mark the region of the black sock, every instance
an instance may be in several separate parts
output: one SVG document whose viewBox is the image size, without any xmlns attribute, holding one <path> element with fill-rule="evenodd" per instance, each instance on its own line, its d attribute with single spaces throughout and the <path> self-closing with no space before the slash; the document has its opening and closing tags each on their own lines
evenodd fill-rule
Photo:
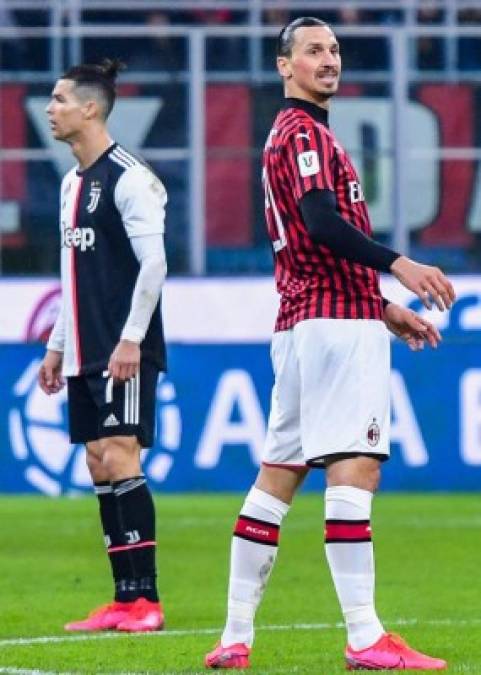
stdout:
<svg viewBox="0 0 481 675">
<path fill-rule="evenodd" d="M 109 557 L 115 586 L 115 600 L 119 602 L 130 602 L 138 598 L 137 587 L 129 550 L 123 550 L 124 544 L 124 535 L 120 524 L 117 500 L 113 492 L 113 488 L 109 482 L 99 482 L 94 484 L 94 490 L 99 502 L 100 517 L 104 534 L 104 539 Z"/>
<path fill-rule="evenodd" d="M 123 531 L 123 546 L 129 551 L 135 579 L 137 584 L 137 595 L 153 602 L 159 601 L 156 586 L 156 569 L 155 554 L 156 550 L 155 529 L 155 511 L 152 497 L 144 476 L 137 476 L 132 478 L 114 482 L 112 485 L 119 510 Z"/>
</svg>

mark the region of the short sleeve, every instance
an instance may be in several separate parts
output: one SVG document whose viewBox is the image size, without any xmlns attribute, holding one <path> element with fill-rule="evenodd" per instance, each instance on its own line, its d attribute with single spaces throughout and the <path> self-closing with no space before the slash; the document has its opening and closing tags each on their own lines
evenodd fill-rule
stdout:
<svg viewBox="0 0 481 675">
<path fill-rule="evenodd" d="M 287 167 L 296 200 L 300 201 L 302 196 L 313 189 L 325 189 L 334 191 L 334 183 L 332 171 L 332 159 L 334 155 L 333 141 L 331 137 L 322 126 L 314 123 L 303 122 L 296 125 L 295 129 L 290 132 L 286 140 L 286 155 Z"/>
<path fill-rule="evenodd" d="M 119 179 L 115 188 L 114 195 L 115 203 L 120 213 L 128 238 L 145 235 L 164 233 L 165 209 L 167 198 L 166 191 L 162 183 L 148 167 L 140 164 L 127 168 Z"/>
</svg>

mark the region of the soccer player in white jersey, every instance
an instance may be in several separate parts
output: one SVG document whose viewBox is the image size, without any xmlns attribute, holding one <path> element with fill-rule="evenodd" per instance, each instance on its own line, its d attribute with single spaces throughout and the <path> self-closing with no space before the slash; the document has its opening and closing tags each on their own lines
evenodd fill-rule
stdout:
<svg viewBox="0 0 481 675">
<path fill-rule="evenodd" d="M 93 631 L 109 629 L 136 632 L 162 629 L 164 618 L 157 591 L 155 554 L 156 548 L 154 503 L 141 468 L 140 450 L 153 445 L 156 387 L 159 371 L 165 370 L 165 349 L 160 308 L 160 296 L 167 269 L 163 237 L 166 196 L 165 188 L 149 167 L 110 138 L 106 123 L 115 101 L 115 81 L 122 63 L 106 59 L 99 65 L 80 65 L 72 68 L 56 82 L 46 111 L 54 138 L 69 145 L 77 163 L 63 178 L 60 194 L 61 266 L 62 304 L 39 371 L 39 384 L 47 394 L 56 394 L 67 381 L 70 437 L 73 443 L 86 443 L 87 462 L 98 501 L 104 537 L 116 591 L 111 602 L 91 612 L 86 619 L 69 623 L 64 627 L 70 631 Z"/>
<path fill-rule="evenodd" d="M 381 462 L 389 456 L 389 343 L 386 327 L 402 337 L 415 349 L 426 342 L 436 347 L 440 337 L 434 327 L 410 311 L 382 300 L 377 271 L 391 272 L 428 305 L 430 294 L 441 309 L 450 309 L 455 293 L 449 281 L 438 268 L 420 265 L 374 242 L 363 192 L 353 164 L 329 127 L 328 112 L 330 99 L 337 91 L 341 68 L 339 45 L 331 28 L 317 18 L 302 17 L 285 27 L 279 36 L 277 66 L 284 83 L 285 99 L 266 143 L 263 165 L 267 229 L 274 253 L 276 282 L 281 299 L 271 350 L 275 378 L 267 435 L 260 472 L 242 507 L 232 541 L 227 620 L 219 645 L 205 657 L 205 665 L 212 668 L 247 668 L 254 635 L 254 617 L 276 557 L 280 527 L 295 494 L 310 467 L 323 467 L 326 473 L 325 514 L 325 552 L 347 628 L 346 662 L 349 669 L 444 669 L 446 662 L 413 650 L 399 637 L 385 631 L 374 605 L 374 559 L 370 520 L 372 499 L 379 481 Z"/>
</svg>

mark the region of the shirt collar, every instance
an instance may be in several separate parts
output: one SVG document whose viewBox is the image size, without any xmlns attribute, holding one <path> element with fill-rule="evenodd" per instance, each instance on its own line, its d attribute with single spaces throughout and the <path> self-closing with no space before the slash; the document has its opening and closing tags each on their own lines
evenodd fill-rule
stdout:
<svg viewBox="0 0 481 675">
<path fill-rule="evenodd" d="M 90 165 L 84 169 L 80 169 L 78 164 L 76 168 L 76 172 L 78 176 L 83 176 L 87 172 L 93 167 L 95 166 L 109 154 L 117 145 L 116 141 L 111 140 L 111 142 L 107 149 Z"/>
<path fill-rule="evenodd" d="M 327 127 L 329 127 L 328 120 L 328 111 L 309 101 L 302 99 L 291 97 L 285 98 L 283 108 L 285 109 L 294 108 L 298 108 L 304 111 L 316 121 L 321 123 Z"/>
</svg>

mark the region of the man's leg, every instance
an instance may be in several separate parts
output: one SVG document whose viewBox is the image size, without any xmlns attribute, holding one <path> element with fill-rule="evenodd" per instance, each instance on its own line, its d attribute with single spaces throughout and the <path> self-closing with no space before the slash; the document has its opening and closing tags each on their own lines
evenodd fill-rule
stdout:
<svg viewBox="0 0 481 675">
<path fill-rule="evenodd" d="M 122 550 L 124 542 L 124 534 L 120 522 L 118 505 L 108 472 L 102 462 L 102 451 L 99 441 L 87 443 L 87 463 L 94 485 L 94 490 L 98 499 L 100 516 L 106 545 L 111 565 L 115 588 L 115 601 L 119 602 L 130 603 L 138 597 L 132 565 L 129 551 Z"/>
<path fill-rule="evenodd" d="M 325 495 L 326 547 L 326 555 L 346 623 L 349 644 L 356 650 L 362 649 L 376 642 L 384 632 L 374 607 L 374 557 L 371 536 L 371 505 L 373 494 L 379 483 L 379 460 L 360 456 L 355 458 L 328 460 L 326 472 L 327 489 Z"/>
<path fill-rule="evenodd" d="M 110 561 L 115 590 L 114 602 L 96 610 L 86 619 L 69 623 L 64 627 L 69 631 L 93 631 L 114 628 L 122 621 L 126 619 L 134 601 L 138 598 L 137 585 L 128 550 L 123 550 L 124 540 L 124 534 L 120 523 L 118 505 L 107 469 L 103 466 L 102 457 L 102 450 L 99 441 L 86 442 L 87 456 L 87 464 L 93 483 L 99 506 L 99 513 L 106 546 Z"/>
<path fill-rule="evenodd" d="M 386 633 L 376 613 L 374 600 L 375 582 L 374 559 L 370 522 L 372 497 L 379 483 L 380 472 L 378 460 L 366 456 L 344 459 L 338 457 L 327 461 L 327 486 L 325 498 L 326 536 L 326 555 L 346 624 L 348 639 L 346 658 L 348 669 L 377 669 L 402 670 L 407 669 L 440 670 L 447 668 L 445 661 L 427 656 L 410 648 L 399 636 Z"/>
<path fill-rule="evenodd" d="M 245 668 L 249 666 L 249 655 L 254 635 L 254 618 L 276 558 L 281 523 L 288 510 L 295 492 L 308 472 L 301 449 L 299 383 L 298 363 L 293 343 L 293 330 L 276 332 L 272 338 L 271 355 L 275 379 L 271 399 L 271 405 L 266 438 L 263 453 L 263 462 L 254 486 L 247 495 L 235 527 L 231 547 L 231 556 L 227 620 L 219 645 L 205 657 L 205 666 L 215 668 Z"/>
<path fill-rule="evenodd" d="M 297 470 L 262 465 L 255 484 L 248 493 L 235 526 L 231 548 L 231 554 L 227 618 L 220 644 L 215 650 L 206 656 L 205 664 L 209 667 L 240 668 L 248 666 L 248 655 L 254 639 L 254 617 L 266 586 L 276 558 L 281 523 L 288 510 L 295 492 L 305 477 L 308 470 L 304 468 Z"/>
<path fill-rule="evenodd" d="M 137 600 L 131 618 L 116 626 L 121 630 L 132 631 L 160 629 L 163 625 L 163 616 L 160 608 L 156 585 L 156 564 L 155 559 L 156 545 L 155 522 L 155 510 L 152 496 L 142 472 L 140 462 L 140 444 L 135 436 L 117 436 L 104 438 L 99 440 L 102 456 L 102 464 L 110 480 L 117 505 L 123 540 L 120 545 L 109 549 L 110 554 L 127 554 L 131 564 Z"/>
</svg>

